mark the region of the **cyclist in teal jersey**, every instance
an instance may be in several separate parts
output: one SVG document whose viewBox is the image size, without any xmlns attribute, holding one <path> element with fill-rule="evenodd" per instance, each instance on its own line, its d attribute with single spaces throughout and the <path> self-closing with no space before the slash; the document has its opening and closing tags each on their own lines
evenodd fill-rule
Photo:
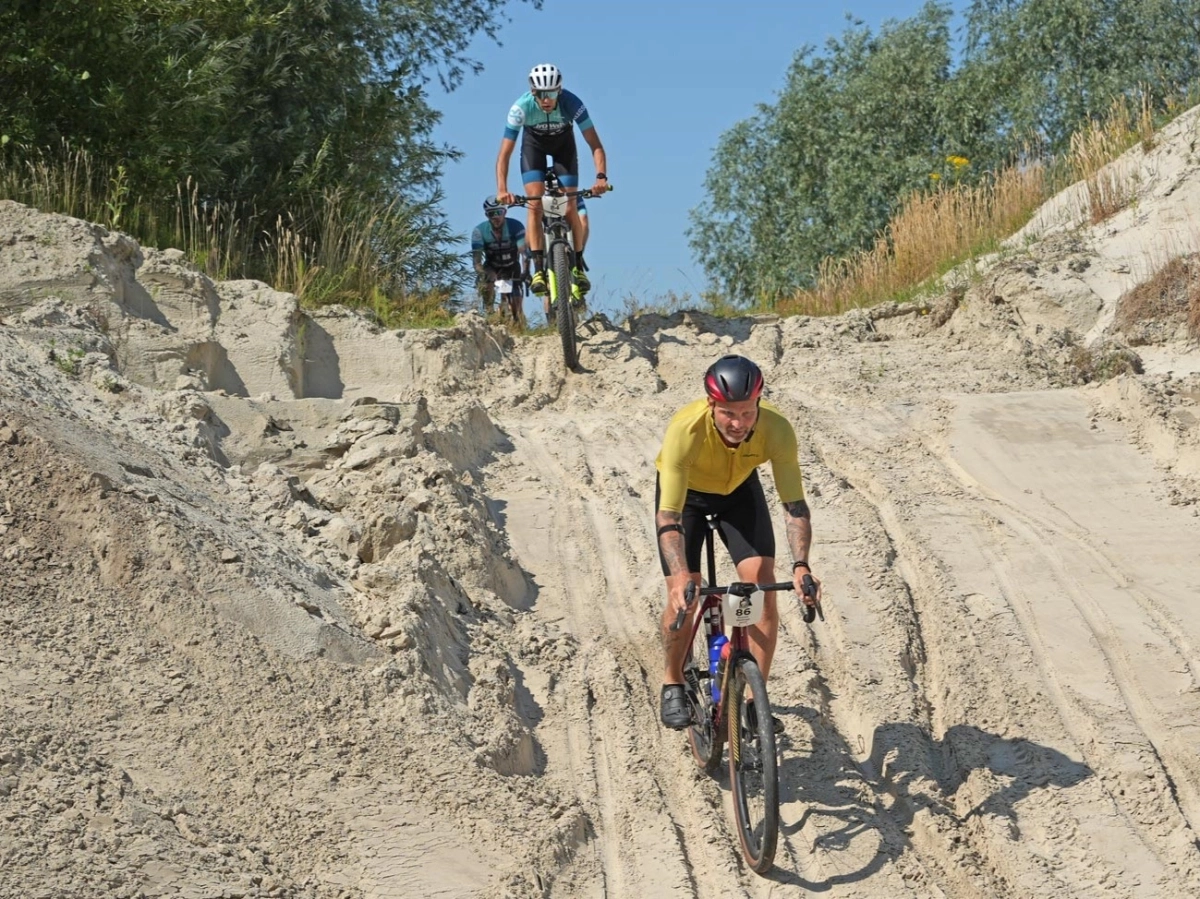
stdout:
<svg viewBox="0 0 1200 899">
<path fill-rule="evenodd" d="M 483 205 L 487 219 L 475 227 L 471 235 L 473 264 L 477 277 L 477 287 L 486 312 L 489 316 L 494 310 L 494 283 L 498 277 L 514 281 L 514 290 L 519 292 L 519 282 L 528 277 L 529 258 L 526 250 L 524 225 L 506 218 L 507 208 L 493 196 L 486 199 Z"/>
<path fill-rule="evenodd" d="M 583 256 L 588 235 L 573 198 L 578 186 L 578 157 L 574 136 L 574 125 L 578 125 L 592 153 L 596 171 L 593 193 L 600 194 L 608 189 L 605 150 L 585 105 L 578 96 L 562 88 L 562 75 L 558 68 L 550 64 L 539 64 L 529 74 L 530 90 L 521 96 L 510 109 L 496 164 L 497 199 L 506 205 L 514 202 L 514 195 L 507 190 L 508 170 L 518 134 L 522 135 L 521 160 L 523 188 L 528 198 L 527 236 L 534 272 L 529 288 L 536 294 L 545 295 L 548 289 L 542 240 L 542 206 L 540 199 L 544 194 L 548 158 L 561 184 L 571 196 L 566 217 L 571 226 L 576 259 L 573 276 L 581 296 L 590 288 Z"/>
</svg>

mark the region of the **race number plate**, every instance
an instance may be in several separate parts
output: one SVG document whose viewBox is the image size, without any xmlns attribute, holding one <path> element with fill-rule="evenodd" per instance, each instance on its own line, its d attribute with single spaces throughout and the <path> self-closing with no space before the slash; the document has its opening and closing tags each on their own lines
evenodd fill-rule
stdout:
<svg viewBox="0 0 1200 899">
<path fill-rule="evenodd" d="M 552 215 L 559 216 L 566 216 L 569 200 L 567 196 L 559 197 L 545 197 L 543 201 L 545 210 Z"/>
<path fill-rule="evenodd" d="M 725 622 L 730 625 L 739 626 L 750 626 L 756 624 L 761 620 L 764 607 L 765 597 L 763 592 L 756 590 L 749 596 L 743 597 L 726 594 L 722 597 L 722 605 Z"/>
</svg>

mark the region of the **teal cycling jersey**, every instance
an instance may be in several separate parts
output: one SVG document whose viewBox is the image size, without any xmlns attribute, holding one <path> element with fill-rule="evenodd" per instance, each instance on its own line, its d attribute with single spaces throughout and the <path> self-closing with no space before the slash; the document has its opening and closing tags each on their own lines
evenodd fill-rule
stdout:
<svg viewBox="0 0 1200 899">
<path fill-rule="evenodd" d="M 531 92 L 526 92 L 510 108 L 504 133 L 506 139 L 515 140 L 522 129 L 529 136 L 554 140 L 570 133 L 573 124 L 577 124 L 582 132 L 594 127 L 586 107 L 579 97 L 563 89 L 554 108 L 548 114 L 541 109 Z"/>
<path fill-rule="evenodd" d="M 525 228 L 519 221 L 506 217 L 502 223 L 501 232 L 498 236 L 489 220 L 481 223 L 471 232 L 472 252 L 482 252 L 485 266 L 500 271 L 519 271 L 521 257 L 525 250 Z"/>
</svg>

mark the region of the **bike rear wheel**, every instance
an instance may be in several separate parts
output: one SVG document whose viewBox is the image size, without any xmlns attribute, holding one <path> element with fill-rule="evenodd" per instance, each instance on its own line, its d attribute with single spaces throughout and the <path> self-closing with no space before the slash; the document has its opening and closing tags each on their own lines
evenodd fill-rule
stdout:
<svg viewBox="0 0 1200 899">
<path fill-rule="evenodd" d="M 572 279 L 570 257 L 566 243 L 559 242 L 552 245 L 550 253 L 552 301 L 555 309 L 557 329 L 561 339 L 565 364 L 568 369 L 575 369 L 578 362 L 574 313 L 571 302 L 572 296 Z"/>
<path fill-rule="evenodd" d="M 745 861 L 756 873 L 763 874 L 772 867 L 777 844 L 779 822 L 777 761 L 774 729 L 765 682 L 753 657 L 743 656 L 737 660 L 734 675 L 730 680 L 728 697 L 725 702 L 728 715 L 729 773 L 737 829 Z M 754 714 L 747 716 L 747 703 L 753 699 Z"/>
<path fill-rule="evenodd" d="M 688 730 L 689 743 L 696 763 L 712 776 L 719 768 L 723 753 L 724 735 L 715 725 L 716 710 L 712 698 L 706 627 L 702 625 L 696 631 L 692 643 L 689 647 L 684 665 L 685 684 L 688 701 L 692 716 L 692 723 Z"/>
</svg>

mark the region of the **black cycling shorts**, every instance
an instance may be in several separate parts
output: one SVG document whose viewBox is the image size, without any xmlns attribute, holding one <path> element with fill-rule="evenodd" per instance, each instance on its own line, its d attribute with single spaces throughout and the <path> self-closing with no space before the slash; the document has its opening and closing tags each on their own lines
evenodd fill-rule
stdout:
<svg viewBox="0 0 1200 899">
<path fill-rule="evenodd" d="M 509 266 L 500 266 L 492 265 L 485 259 L 483 263 L 484 268 L 484 272 L 477 276 L 477 281 L 490 283 L 498 278 L 519 281 L 522 277 L 522 268 L 520 263 L 516 263 Z"/>
<path fill-rule="evenodd" d="M 554 170 L 562 187 L 577 187 L 579 168 L 578 155 L 573 130 L 555 140 L 540 140 L 524 131 L 521 147 L 521 167 L 523 184 L 544 181 L 547 169 L 547 156 L 551 159 Z"/>
<path fill-rule="evenodd" d="M 690 572 L 701 573 L 701 559 L 705 535 L 708 525 L 706 514 L 719 515 L 716 531 L 736 565 L 747 558 L 760 557 L 775 558 L 775 539 L 769 511 L 758 472 L 754 471 L 744 482 L 727 495 L 708 493 L 688 489 L 682 514 L 687 565 Z M 659 556 L 664 576 L 671 574 L 662 553 L 659 539 Z M 657 513 L 661 496 L 660 484 L 656 475 L 655 509 Z"/>
</svg>

